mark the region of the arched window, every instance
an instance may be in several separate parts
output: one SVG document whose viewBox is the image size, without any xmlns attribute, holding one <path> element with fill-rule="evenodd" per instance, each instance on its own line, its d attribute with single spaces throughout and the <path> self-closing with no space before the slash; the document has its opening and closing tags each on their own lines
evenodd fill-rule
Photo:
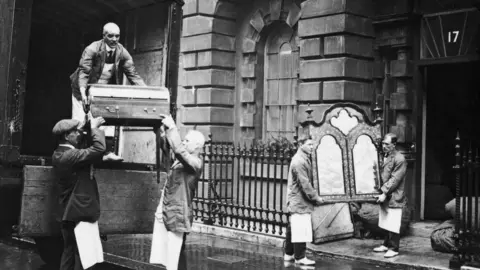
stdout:
<svg viewBox="0 0 480 270">
<path fill-rule="evenodd" d="M 286 24 L 282 24 L 275 28 L 268 37 L 265 45 L 264 100 L 263 104 L 264 114 L 264 126 L 263 135 L 264 139 L 278 138 L 283 137 L 292 140 L 295 133 L 295 127 L 297 120 L 297 113 L 296 94 L 298 82 L 297 75 L 299 62 L 299 50 L 295 40 L 296 32 Z"/>
</svg>

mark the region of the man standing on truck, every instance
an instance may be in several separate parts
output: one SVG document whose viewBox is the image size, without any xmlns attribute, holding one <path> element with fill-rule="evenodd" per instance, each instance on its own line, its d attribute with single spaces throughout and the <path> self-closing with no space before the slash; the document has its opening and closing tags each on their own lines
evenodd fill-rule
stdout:
<svg viewBox="0 0 480 270">
<path fill-rule="evenodd" d="M 320 205 L 324 203 L 323 199 L 319 196 L 317 192 L 311 184 L 312 166 L 310 157 L 313 150 L 313 141 L 307 136 L 303 135 L 298 140 L 299 146 L 298 150 L 292 158 L 289 169 L 287 187 L 287 211 L 290 213 L 289 222 L 286 233 L 286 237 L 284 249 L 284 262 L 290 262 L 295 261 L 298 265 L 315 266 L 315 261 L 306 258 L 306 243 L 313 241 L 313 232 L 311 219 L 311 215 L 315 205 Z"/>
<path fill-rule="evenodd" d="M 105 121 L 102 117 L 90 119 L 92 145 L 85 149 L 78 149 L 82 138 L 82 122 L 74 119 L 65 119 L 57 122 L 52 131 L 59 139 L 59 144 L 52 156 L 52 161 L 57 180 L 62 221 L 61 225 L 61 229 L 64 242 L 64 248 L 61 260 L 60 270 L 76 270 L 83 269 L 80 257 L 75 234 L 75 229 L 78 224 L 82 222 L 94 223 L 99 219 L 100 213 L 100 203 L 97 183 L 95 179 L 90 177 L 89 165 L 97 160 L 100 161 L 106 149 L 104 132 L 98 129 Z"/>
<path fill-rule="evenodd" d="M 205 142 L 205 138 L 201 132 L 194 130 L 189 131 L 182 142 L 178 129 L 174 121 L 171 116 L 161 115 L 162 118 L 161 145 L 162 150 L 167 148 L 163 146 L 167 142 L 176 157 L 169 171 L 155 216 L 150 263 L 163 264 L 169 270 L 187 270 L 187 264 L 184 250 L 185 248 L 186 235 L 191 231 L 193 220 L 193 215 L 192 202 L 197 188 L 197 184 L 203 168 L 203 163 L 201 155 Z"/>
<path fill-rule="evenodd" d="M 83 122 L 85 118 L 84 106 L 89 103 L 89 94 L 87 90 L 88 84 L 114 84 L 119 85 L 123 84 L 123 76 L 125 75 L 129 82 L 133 85 L 145 86 L 146 85 L 135 69 L 133 60 L 128 51 L 119 43 L 120 33 L 119 27 L 114 23 L 107 23 L 103 28 L 103 39 L 93 42 L 84 50 L 77 69 L 70 77 L 72 84 L 72 119 L 76 119 Z M 102 158 L 106 161 L 120 161 L 123 159 L 111 152 Z M 114 133 L 112 127 L 108 127 L 105 131 L 107 137 L 113 137 Z"/>
<path fill-rule="evenodd" d="M 394 133 L 389 133 L 384 136 L 382 143 L 382 148 L 384 155 L 384 160 L 381 172 L 381 177 L 383 184 L 381 187 L 382 194 L 378 197 L 377 203 L 380 203 L 379 223 L 379 227 L 385 230 L 385 239 L 381 246 L 374 248 L 374 252 L 385 252 L 384 257 L 389 258 L 396 257 L 399 253 L 400 235 L 400 231 L 402 215 L 402 208 L 406 205 L 407 201 L 404 191 L 405 178 L 407 165 L 404 155 L 396 150 L 397 137 Z"/>
</svg>

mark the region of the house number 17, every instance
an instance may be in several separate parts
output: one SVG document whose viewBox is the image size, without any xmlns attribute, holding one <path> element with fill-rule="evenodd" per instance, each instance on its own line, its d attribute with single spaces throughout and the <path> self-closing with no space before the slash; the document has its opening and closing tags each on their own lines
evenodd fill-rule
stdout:
<svg viewBox="0 0 480 270">
<path fill-rule="evenodd" d="M 456 43 L 459 35 L 460 31 L 449 31 L 448 34 L 448 43 Z"/>
</svg>

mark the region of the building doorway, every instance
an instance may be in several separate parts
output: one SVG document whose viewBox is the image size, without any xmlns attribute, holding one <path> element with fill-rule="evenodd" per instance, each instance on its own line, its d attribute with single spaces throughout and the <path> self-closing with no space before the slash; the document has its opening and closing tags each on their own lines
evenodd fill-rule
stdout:
<svg viewBox="0 0 480 270">
<path fill-rule="evenodd" d="M 425 67 L 426 95 L 424 115 L 426 119 L 425 136 L 425 203 L 424 218 L 428 220 L 440 220 L 449 218 L 444 211 L 445 203 L 452 199 L 455 193 L 455 176 L 451 168 L 455 162 L 455 138 L 458 131 L 463 142 L 470 142 L 480 146 L 480 125 L 478 125 L 480 113 L 480 77 L 478 72 L 480 68 L 480 62 L 475 62 L 434 65 Z"/>
</svg>

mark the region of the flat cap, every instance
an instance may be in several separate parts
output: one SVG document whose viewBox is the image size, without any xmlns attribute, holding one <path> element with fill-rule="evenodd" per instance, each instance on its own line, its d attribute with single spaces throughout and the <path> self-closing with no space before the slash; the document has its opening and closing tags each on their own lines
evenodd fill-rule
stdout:
<svg viewBox="0 0 480 270">
<path fill-rule="evenodd" d="M 80 121 L 73 119 L 63 119 L 56 123 L 52 131 L 54 135 L 60 135 L 71 130 L 75 129 L 79 129 L 82 127 L 82 123 Z"/>
</svg>

